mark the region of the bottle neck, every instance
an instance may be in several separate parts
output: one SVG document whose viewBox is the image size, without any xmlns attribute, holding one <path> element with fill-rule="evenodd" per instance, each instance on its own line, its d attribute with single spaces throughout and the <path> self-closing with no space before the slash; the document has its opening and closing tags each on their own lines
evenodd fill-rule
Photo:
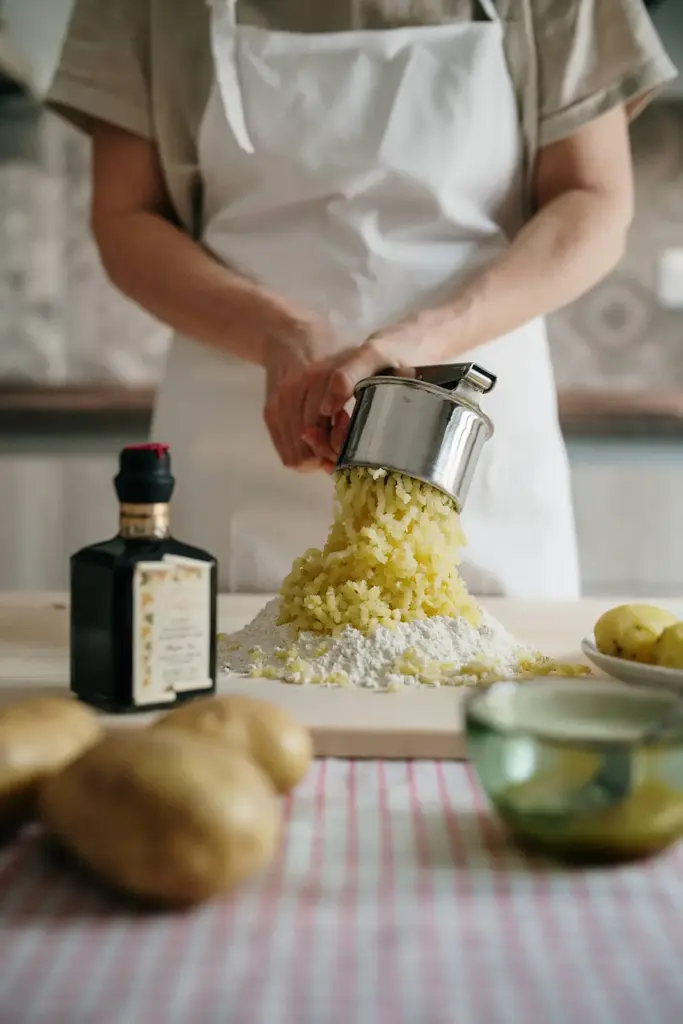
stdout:
<svg viewBox="0 0 683 1024">
<path fill-rule="evenodd" d="M 170 513 L 168 504 L 155 503 L 157 504 L 122 504 L 120 507 L 119 536 L 128 539 L 162 539 L 170 536 Z"/>
</svg>

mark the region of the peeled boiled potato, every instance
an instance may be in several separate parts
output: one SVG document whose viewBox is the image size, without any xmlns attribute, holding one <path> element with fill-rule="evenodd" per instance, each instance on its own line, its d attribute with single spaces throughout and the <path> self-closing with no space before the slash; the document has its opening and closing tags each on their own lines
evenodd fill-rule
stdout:
<svg viewBox="0 0 683 1024">
<path fill-rule="evenodd" d="M 654 606 L 637 604 L 627 604 L 607 611 L 596 623 L 594 631 L 596 646 L 604 654 L 644 663 L 652 663 L 654 659 L 654 647 L 662 632 L 668 627 L 677 623 L 676 615 Z"/>
<path fill-rule="evenodd" d="M 38 788 L 47 776 L 61 768 L 100 738 L 102 731 L 98 718 L 85 706 L 70 698 L 39 698 L 37 696 L 0 709 L 0 829 L 12 828 L 28 820 L 34 814 Z"/>
<path fill-rule="evenodd" d="M 48 781 L 41 792 L 41 817 L 48 830 L 85 866 L 112 886 L 153 903 L 182 906 L 198 903 L 231 889 L 267 864 L 276 849 L 281 823 L 280 805 L 271 783 L 259 769 L 240 754 L 178 730 L 113 733 Z"/>
<path fill-rule="evenodd" d="M 241 751 L 261 768 L 270 778 L 279 793 L 289 793 L 308 772 L 313 752 L 312 742 L 309 731 L 287 713 L 274 705 L 242 695 L 228 695 L 197 700 L 174 709 L 154 724 L 155 731 L 167 728 L 181 729 L 213 738 L 230 748 Z"/>
<path fill-rule="evenodd" d="M 683 622 L 677 622 L 664 630 L 659 637 L 654 648 L 654 663 L 660 666 L 683 670 Z"/>
</svg>

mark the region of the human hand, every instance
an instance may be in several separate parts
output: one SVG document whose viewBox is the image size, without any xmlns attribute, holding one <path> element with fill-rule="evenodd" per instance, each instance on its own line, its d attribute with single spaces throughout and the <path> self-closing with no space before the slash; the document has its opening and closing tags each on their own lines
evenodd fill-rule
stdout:
<svg viewBox="0 0 683 1024">
<path fill-rule="evenodd" d="M 264 410 L 264 418 L 274 445 L 284 466 L 303 472 L 313 472 L 322 469 L 332 471 L 334 458 L 332 452 L 321 443 L 315 452 L 304 439 L 306 426 L 314 426 L 326 434 L 332 429 L 332 421 L 324 421 L 320 418 L 306 420 L 307 373 L 310 369 L 339 351 L 343 345 L 329 324 L 314 317 L 302 315 L 291 318 L 264 343 L 264 367 L 266 371 L 266 400 Z"/>
<path fill-rule="evenodd" d="M 353 396 L 356 385 L 362 380 L 386 369 L 392 369 L 397 373 L 407 376 L 414 376 L 414 367 L 443 359 L 445 342 L 440 331 L 430 329 L 426 314 L 373 335 L 360 347 L 347 349 L 307 367 L 303 374 L 305 439 L 311 450 L 321 460 L 334 464 L 343 443 L 349 420 L 345 407 Z"/>
</svg>

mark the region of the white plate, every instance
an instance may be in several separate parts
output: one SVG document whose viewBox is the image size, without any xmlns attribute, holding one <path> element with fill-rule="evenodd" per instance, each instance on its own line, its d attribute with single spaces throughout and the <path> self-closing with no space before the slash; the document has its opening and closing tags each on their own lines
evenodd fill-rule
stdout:
<svg viewBox="0 0 683 1024">
<path fill-rule="evenodd" d="M 603 654 L 597 648 L 593 637 L 585 637 L 581 644 L 582 653 L 598 668 L 608 675 L 627 684 L 638 685 L 649 685 L 676 690 L 683 692 L 683 671 L 675 669 L 643 664 L 616 657 Z"/>
</svg>

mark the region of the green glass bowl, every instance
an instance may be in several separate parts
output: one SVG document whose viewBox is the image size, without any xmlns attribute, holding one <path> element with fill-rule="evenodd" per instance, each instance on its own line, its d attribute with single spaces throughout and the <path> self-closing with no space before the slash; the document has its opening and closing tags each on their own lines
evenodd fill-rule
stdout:
<svg viewBox="0 0 683 1024">
<path fill-rule="evenodd" d="M 678 697 L 670 692 L 594 680 L 551 677 L 522 682 L 502 682 L 473 691 L 464 705 L 468 753 L 479 780 L 493 807 L 518 841 L 570 859 L 625 860 L 652 855 L 683 837 L 683 727 L 680 723 L 657 742 L 643 743 L 644 731 L 677 705 Z M 628 795 L 614 803 L 587 807 L 577 798 L 609 761 L 627 763 L 631 781 Z"/>
</svg>

